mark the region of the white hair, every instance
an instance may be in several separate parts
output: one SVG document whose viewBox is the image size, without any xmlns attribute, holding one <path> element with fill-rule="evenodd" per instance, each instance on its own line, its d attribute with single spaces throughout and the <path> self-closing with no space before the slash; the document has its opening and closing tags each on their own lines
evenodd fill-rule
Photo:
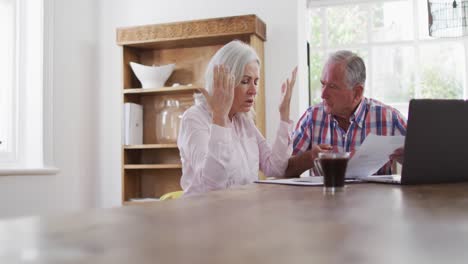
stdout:
<svg viewBox="0 0 468 264">
<path fill-rule="evenodd" d="M 346 81 L 350 89 L 356 85 L 360 85 L 365 86 L 366 74 L 366 68 L 363 59 L 356 54 L 350 51 L 345 50 L 341 50 L 333 53 L 328 57 L 327 63 L 344 63 L 345 69 L 344 67 Z"/>
<path fill-rule="evenodd" d="M 237 40 L 233 40 L 225 45 L 215 53 L 208 64 L 205 74 L 205 88 L 211 96 L 213 92 L 213 70 L 216 65 L 224 65 L 229 69 L 234 76 L 235 80 L 235 86 L 238 86 L 243 78 L 245 66 L 252 62 L 257 62 L 260 67 L 260 60 L 257 54 L 253 48 L 244 42 Z M 194 95 L 196 104 L 207 104 L 205 97 L 201 94 L 198 93 Z M 254 115 L 253 108 L 250 113 Z"/>
</svg>

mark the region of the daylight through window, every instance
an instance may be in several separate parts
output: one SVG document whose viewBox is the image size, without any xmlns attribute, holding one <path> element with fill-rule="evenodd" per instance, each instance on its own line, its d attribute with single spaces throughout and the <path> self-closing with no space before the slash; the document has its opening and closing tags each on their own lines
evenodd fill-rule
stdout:
<svg viewBox="0 0 468 264">
<path fill-rule="evenodd" d="M 399 109 L 406 116 L 409 100 L 413 98 L 434 98 L 459 99 L 467 97 L 467 70 L 468 38 L 429 38 L 427 23 L 427 1 L 407 0 L 401 1 L 357 1 L 351 5 L 349 1 L 341 5 L 333 1 L 333 5 L 327 6 L 326 1 L 317 2 L 311 1 L 309 7 L 310 78 L 311 105 L 320 102 L 321 89 L 320 80 L 323 63 L 328 53 L 342 49 L 347 49 L 358 53 L 365 61 L 367 69 L 367 78 L 365 90 L 365 96 L 374 98 Z"/>
</svg>

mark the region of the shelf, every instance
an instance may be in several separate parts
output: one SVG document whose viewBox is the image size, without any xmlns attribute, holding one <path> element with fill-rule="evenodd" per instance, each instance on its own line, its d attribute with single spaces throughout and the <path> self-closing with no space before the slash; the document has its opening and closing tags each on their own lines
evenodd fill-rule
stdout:
<svg viewBox="0 0 468 264">
<path fill-rule="evenodd" d="M 177 145 L 178 144 L 143 144 L 141 145 L 124 145 L 124 149 L 163 149 L 178 148 Z"/>
<path fill-rule="evenodd" d="M 124 165 L 124 169 L 178 169 L 182 168 L 182 165 L 180 164 L 126 164 L 128 165 Z"/>
<path fill-rule="evenodd" d="M 139 205 L 144 205 L 149 203 L 151 202 L 140 202 L 128 201 L 124 201 L 123 204 L 124 206 Z M 156 202 L 160 202 L 158 201 L 153 201 Z"/>
<path fill-rule="evenodd" d="M 206 46 L 226 43 L 233 39 L 248 38 L 254 34 L 264 42 L 266 39 L 266 26 L 264 22 L 255 15 L 246 15 L 242 16 L 236 16 L 188 21 L 176 22 L 161 24 L 117 28 L 117 45 L 140 48 L 157 49 L 166 48 L 164 49 L 179 47 L 191 47 L 199 45 Z"/>
<path fill-rule="evenodd" d="M 152 198 L 150 199 L 143 199 L 140 201 L 125 201 L 124 200 L 123 205 L 142 205 L 150 203 L 159 202 L 161 201 L 158 199 Z"/>
<path fill-rule="evenodd" d="M 151 88 L 131 88 L 125 89 L 123 90 L 123 94 L 136 94 L 147 95 L 145 94 L 152 95 L 168 95 L 173 94 L 188 93 L 192 93 L 197 92 L 199 88 L 202 88 L 199 86 L 178 86 L 177 87 L 173 87 Z"/>
</svg>

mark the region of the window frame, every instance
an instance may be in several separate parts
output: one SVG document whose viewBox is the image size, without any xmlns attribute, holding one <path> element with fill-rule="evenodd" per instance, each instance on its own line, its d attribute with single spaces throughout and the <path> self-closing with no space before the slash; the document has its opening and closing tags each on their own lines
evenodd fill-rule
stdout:
<svg viewBox="0 0 468 264">
<path fill-rule="evenodd" d="M 31 102 L 31 96 L 25 96 L 25 90 L 30 89 L 26 82 L 17 84 L 18 90 L 18 115 L 16 119 L 18 123 L 18 130 L 16 134 L 18 142 L 18 158 L 16 163 L 7 163 L 3 161 L 0 164 L 0 176 L 25 175 L 47 175 L 59 173 L 59 169 L 54 166 L 53 145 L 53 23 L 54 19 L 53 0 L 42 0 L 39 7 L 41 14 L 39 14 L 42 30 L 39 34 L 40 40 L 38 49 L 40 54 L 36 64 L 41 68 L 37 77 L 41 84 L 34 92 L 41 98 L 33 98 L 41 102 L 34 103 L 35 108 L 31 109 L 27 109 L 27 104 Z M 18 17 L 16 26 L 21 28 L 19 34 L 25 34 L 26 19 L 32 19 L 26 16 L 29 5 L 39 4 L 37 0 L 17 0 L 19 8 L 17 12 Z M 21 54 L 17 58 L 17 64 L 24 68 L 31 67 L 31 65 L 23 64 L 25 59 L 30 59 L 31 54 L 36 57 L 36 54 L 25 50 L 29 47 L 23 46 L 26 41 L 22 41 L 21 37 L 26 38 L 20 35 L 17 39 Z M 32 117 L 39 119 L 33 128 L 39 130 L 38 136 L 31 138 L 34 133 L 26 130 L 32 130 L 29 126 Z M 29 69 L 19 69 L 17 78 L 24 81 L 24 76 L 31 73 L 24 73 Z M 40 113 L 35 115 L 34 111 Z M 34 145 L 31 150 L 31 143 Z M 33 142 L 36 140 L 41 142 Z M 39 69 L 35 68 L 34 71 Z"/>
<path fill-rule="evenodd" d="M 320 8 L 321 32 L 321 46 L 310 46 L 310 53 L 319 52 L 324 56 L 331 50 L 345 49 L 358 50 L 365 50 L 367 53 L 367 60 L 366 64 L 367 72 L 366 84 L 372 84 L 374 76 L 372 74 L 374 55 L 372 49 L 374 47 L 389 47 L 396 46 L 400 47 L 405 46 L 411 47 L 415 50 L 414 58 L 416 65 L 420 60 L 420 48 L 425 45 L 430 44 L 440 44 L 457 43 L 463 45 L 465 52 L 465 59 L 464 57 L 465 69 L 463 85 L 464 86 L 462 99 L 467 99 L 468 95 L 468 36 L 452 38 L 430 38 L 428 32 L 426 37 L 421 37 L 420 30 L 420 16 L 425 14 L 419 14 L 419 7 L 422 3 L 418 4 L 418 0 L 379 0 L 375 1 L 365 0 L 342 0 L 316 1 L 308 0 L 308 6 L 309 10 L 313 8 Z M 333 7 L 346 6 L 352 4 L 365 4 L 366 8 L 370 8 L 370 4 L 390 2 L 396 2 L 398 1 L 408 1 L 412 4 L 413 18 L 413 32 L 412 39 L 408 40 L 388 41 L 376 41 L 372 39 L 372 16 L 368 16 L 367 25 L 367 40 L 365 43 L 328 46 L 328 33 L 326 12 L 325 8 Z M 405 109 L 401 113 L 407 116 L 409 102 L 384 102 L 398 109 Z M 420 78 L 421 80 L 421 72 L 417 69 L 414 73 L 415 77 L 415 97 L 417 98 L 421 91 Z M 366 96 L 370 97 L 374 96 L 372 87 L 366 90 Z M 307 30 L 308 39 L 310 39 L 310 30 Z M 325 61 L 326 57 L 323 57 L 320 60 Z M 309 87 L 310 94 L 313 87 Z M 314 98 L 311 96 L 310 104 Z M 310 26 L 310 19 L 308 23 Z"/>
<path fill-rule="evenodd" d="M 17 109 L 15 106 L 17 105 L 16 100 L 17 96 L 16 89 L 12 89 L 16 86 L 16 81 L 17 71 L 16 66 L 17 48 L 15 44 L 17 41 L 17 19 L 18 15 L 17 8 L 17 1 L 11 0 L 9 1 L 12 6 L 13 16 L 12 21 L 13 19 L 12 41 L 14 42 L 12 46 L 12 59 L 10 67 L 11 67 L 11 85 L 10 98 L 8 98 L 14 102 L 10 107 L 9 106 L 11 115 L 10 119 L 7 125 L 9 128 L 3 129 L 9 130 L 6 134 L 10 136 L 5 138 L 1 138 L 2 141 L 9 140 L 10 145 L 7 151 L 0 152 L 0 160 L 8 163 L 13 162 L 17 159 L 17 120 Z"/>
</svg>

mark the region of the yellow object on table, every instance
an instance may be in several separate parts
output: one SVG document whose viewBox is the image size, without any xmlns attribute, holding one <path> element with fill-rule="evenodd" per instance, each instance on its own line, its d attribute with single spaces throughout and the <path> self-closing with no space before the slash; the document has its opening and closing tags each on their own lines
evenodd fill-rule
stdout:
<svg viewBox="0 0 468 264">
<path fill-rule="evenodd" d="M 165 194 L 160 197 L 160 199 L 161 201 L 166 200 L 176 199 L 182 196 L 183 195 L 183 191 L 173 191 L 175 192 L 170 192 Z"/>
</svg>

